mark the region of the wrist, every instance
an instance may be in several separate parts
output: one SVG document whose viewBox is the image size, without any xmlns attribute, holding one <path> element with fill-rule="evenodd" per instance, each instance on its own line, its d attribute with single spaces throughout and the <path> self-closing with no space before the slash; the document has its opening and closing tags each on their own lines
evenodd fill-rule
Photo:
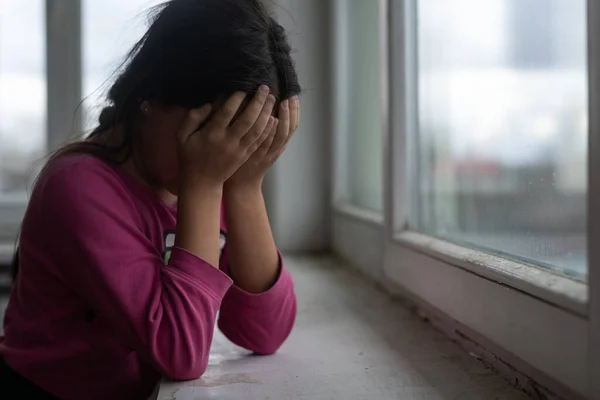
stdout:
<svg viewBox="0 0 600 400">
<path fill-rule="evenodd" d="M 223 193 L 223 186 L 214 182 L 198 180 L 191 181 L 183 181 L 180 185 L 178 193 L 178 200 L 181 206 L 182 201 L 186 203 L 197 204 L 200 202 L 212 202 L 212 199 L 219 202 L 221 201 Z"/>
<path fill-rule="evenodd" d="M 262 195 L 262 184 L 263 180 L 261 178 L 260 180 L 246 181 L 238 181 L 230 180 L 226 181 L 224 185 L 224 189 L 228 195 L 240 195 L 247 196 L 258 195 L 258 194 Z"/>
<path fill-rule="evenodd" d="M 223 182 L 212 179 L 207 178 L 204 176 L 196 174 L 187 174 L 185 173 L 180 175 L 179 188 L 179 193 L 192 193 L 201 192 L 208 193 L 221 194 L 223 190 Z"/>
</svg>

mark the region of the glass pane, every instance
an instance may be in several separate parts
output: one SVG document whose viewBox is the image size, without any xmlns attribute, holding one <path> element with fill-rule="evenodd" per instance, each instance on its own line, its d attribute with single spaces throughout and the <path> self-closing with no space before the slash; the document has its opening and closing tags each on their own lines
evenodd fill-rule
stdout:
<svg viewBox="0 0 600 400">
<path fill-rule="evenodd" d="M 382 188 L 383 184 L 382 142 L 380 70 L 380 1 L 349 0 L 347 7 L 348 13 L 347 28 L 348 80 L 346 84 L 348 92 L 346 113 L 348 132 L 348 200 L 354 205 L 374 211 L 381 212 L 383 208 Z"/>
<path fill-rule="evenodd" d="M 0 197 L 24 193 L 35 174 L 33 170 L 34 163 L 41 160 L 46 150 L 46 103 L 45 38 L 45 2 L 41 0 L 0 0 Z"/>
<path fill-rule="evenodd" d="M 419 108 L 418 157 L 416 182 L 418 211 L 412 216 L 412 226 L 425 233 L 461 243 L 490 250 L 550 268 L 560 273 L 583 279 L 587 276 L 586 251 L 587 113 L 586 0 L 418 0 L 418 68 Z"/>
<path fill-rule="evenodd" d="M 84 101 L 83 120 L 85 129 L 90 130 L 96 127 L 99 114 L 105 105 L 104 101 L 107 92 L 114 79 L 113 73 L 117 70 L 134 44 L 142 37 L 147 28 L 146 9 L 162 2 L 158 0 L 101 0 L 83 0 L 82 5 L 83 87 Z"/>
</svg>

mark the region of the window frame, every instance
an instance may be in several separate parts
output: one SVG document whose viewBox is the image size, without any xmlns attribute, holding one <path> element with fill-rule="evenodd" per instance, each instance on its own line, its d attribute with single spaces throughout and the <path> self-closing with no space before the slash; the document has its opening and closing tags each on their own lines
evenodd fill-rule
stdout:
<svg viewBox="0 0 600 400">
<path fill-rule="evenodd" d="M 81 9 L 81 0 L 69 0 L 69 7 L 65 7 L 64 0 L 45 0 L 46 82 L 47 91 L 46 106 L 46 147 L 48 154 L 57 148 L 76 132 L 80 132 L 82 128 L 81 119 L 81 112 L 78 107 L 81 101 L 82 88 Z M 21 222 L 25 213 L 30 187 L 27 191 L 6 195 L 0 195 L 0 264 L 8 263 L 12 258 L 14 250 L 14 242 L 4 238 L 13 238 L 17 236 Z"/>
<path fill-rule="evenodd" d="M 600 251 L 590 245 L 588 285 L 579 283 L 538 268 L 437 239 L 408 230 L 407 217 L 416 199 L 411 191 L 414 164 L 410 158 L 416 146 L 418 92 L 416 76 L 416 0 L 385 0 L 383 10 L 382 33 L 385 61 L 382 65 L 384 140 L 384 213 L 375 219 L 367 212 L 342 202 L 344 183 L 334 186 L 332 246 L 336 254 L 346 259 L 391 290 L 407 297 L 423 309 L 448 318 L 454 325 L 453 331 L 460 335 L 469 332 L 463 339 L 477 341 L 488 357 L 497 357 L 562 397 L 600 399 L 600 381 L 592 378 L 600 376 L 600 267 Z M 597 110 L 600 105 L 600 40 L 591 39 L 600 35 L 600 4 L 588 0 L 589 130 L 589 154 L 600 154 L 600 122 Z M 588 222 L 589 238 L 600 236 L 600 160 L 589 157 Z M 344 0 L 334 0 L 333 46 L 336 50 L 334 61 L 334 98 L 344 94 L 340 68 L 344 58 L 341 48 Z M 345 139 L 343 113 L 334 106 L 334 181 L 345 177 L 344 153 Z"/>
<path fill-rule="evenodd" d="M 532 378 L 569 397 L 590 395 L 593 372 L 589 366 L 589 348 L 595 346 L 594 335 L 589 332 L 590 320 L 587 285 L 578 283 L 527 264 L 515 262 L 406 230 L 406 216 L 411 208 L 410 187 L 414 187 L 408 168 L 415 164 L 409 155 L 414 153 L 414 133 L 418 131 L 417 119 L 416 62 L 416 0 L 391 1 L 390 17 L 391 37 L 390 42 L 392 81 L 392 110 L 403 110 L 392 120 L 391 141 L 388 169 L 392 186 L 391 209 L 385 210 L 392 216 L 393 226 L 388 231 L 384 272 L 387 277 L 402 286 L 409 296 L 430 306 L 485 337 L 500 350 L 496 355 L 523 370 L 531 370 Z"/>
<path fill-rule="evenodd" d="M 377 280 L 383 278 L 383 261 L 385 238 L 383 229 L 385 212 L 377 212 L 359 207 L 348 201 L 349 195 L 347 162 L 349 157 L 347 132 L 348 126 L 345 116 L 347 93 L 348 69 L 348 59 L 346 31 L 347 27 L 348 2 L 344 0 L 332 0 L 332 17 L 331 32 L 333 57 L 331 74 L 332 78 L 334 104 L 332 129 L 333 133 L 332 192 L 331 201 L 332 217 L 332 248 L 337 255 L 349 261 L 364 273 Z M 387 0 L 376 0 L 381 8 L 380 19 L 380 33 L 381 59 L 380 68 L 382 136 L 384 149 L 387 136 L 388 87 L 387 60 Z"/>
<path fill-rule="evenodd" d="M 588 73 L 589 87 L 588 101 L 589 105 L 588 162 L 588 243 L 594 243 L 600 236 L 600 156 L 600 104 L 600 39 L 589 39 L 600 37 L 600 3 L 594 0 L 587 0 L 588 19 L 587 23 L 588 37 Z M 590 398 L 594 400 L 600 400 L 600 375 L 600 250 L 598 246 L 590 245 L 588 249 L 589 321 L 589 360 Z"/>
</svg>

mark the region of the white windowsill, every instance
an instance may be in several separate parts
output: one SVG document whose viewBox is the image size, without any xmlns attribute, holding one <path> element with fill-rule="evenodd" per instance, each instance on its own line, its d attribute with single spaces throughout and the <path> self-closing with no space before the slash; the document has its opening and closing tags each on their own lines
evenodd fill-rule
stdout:
<svg viewBox="0 0 600 400">
<path fill-rule="evenodd" d="M 522 291 L 534 297 L 581 316 L 587 317 L 588 313 L 588 288 L 586 284 L 563 277 L 546 270 L 533 266 L 457 245 L 432 237 L 414 232 L 403 232 L 393 237 L 397 242 L 416 251 L 503 285 Z"/>
<path fill-rule="evenodd" d="M 361 398 L 375 400 L 392 399 L 426 399 L 493 398 L 508 400 L 526 400 L 526 395 L 511 387 L 505 379 L 486 368 L 476 359 L 420 319 L 402 303 L 395 301 L 375 288 L 361 276 L 349 272 L 345 265 L 333 259 L 301 257 L 286 257 L 288 267 L 294 277 L 298 299 L 298 318 L 292 334 L 277 354 L 266 357 L 251 357 L 248 352 L 234 346 L 219 331 L 215 332 L 208 368 L 203 377 L 191 382 L 171 382 L 163 380 L 156 398 L 160 400 L 172 399 L 189 400 L 201 398 L 256 399 L 310 398 L 335 399 Z"/>
<path fill-rule="evenodd" d="M 333 205 L 334 211 L 338 214 L 351 217 L 376 227 L 383 227 L 384 219 L 382 213 L 377 212 L 358 207 L 346 202 L 338 202 Z"/>
</svg>

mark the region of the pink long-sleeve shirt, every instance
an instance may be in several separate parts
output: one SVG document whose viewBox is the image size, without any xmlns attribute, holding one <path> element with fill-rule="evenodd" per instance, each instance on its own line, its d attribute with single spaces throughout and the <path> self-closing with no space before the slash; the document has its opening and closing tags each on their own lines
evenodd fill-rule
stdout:
<svg viewBox="0 0 600 400">
<path fill-rule="evenodd" d="M 143 399 L 150 395 L 161 375 L 182 380 L 198 378 L 206 368 L 217 315 L 220 309 L 218 327 L 231 341 L 256 353 L 269 354 L 277 350 L 290 333 L 296 314 L 296 300 L 290 275 L 282 263 L 278 281 L 267 291 L 258 295 L 247 293 L 234 284 L 227 273 L 228 257 L 224 219 L 222 214 L 220 230 L 222 250 L 219 270 L 188 251 L 173 246 L 177 215 L 176 206 L 167 205 L 153 192 L 138 182 L 123 169 L 88 155 L 75 155 L 56 159 L 41 176 L 31 196 L 20 237 L 20 271 L 14 286 L 4 320 L 5 337 L 0 338 L 0 353 L 11 368 L 52 395 L 65 399 Z"/>
</svg>

